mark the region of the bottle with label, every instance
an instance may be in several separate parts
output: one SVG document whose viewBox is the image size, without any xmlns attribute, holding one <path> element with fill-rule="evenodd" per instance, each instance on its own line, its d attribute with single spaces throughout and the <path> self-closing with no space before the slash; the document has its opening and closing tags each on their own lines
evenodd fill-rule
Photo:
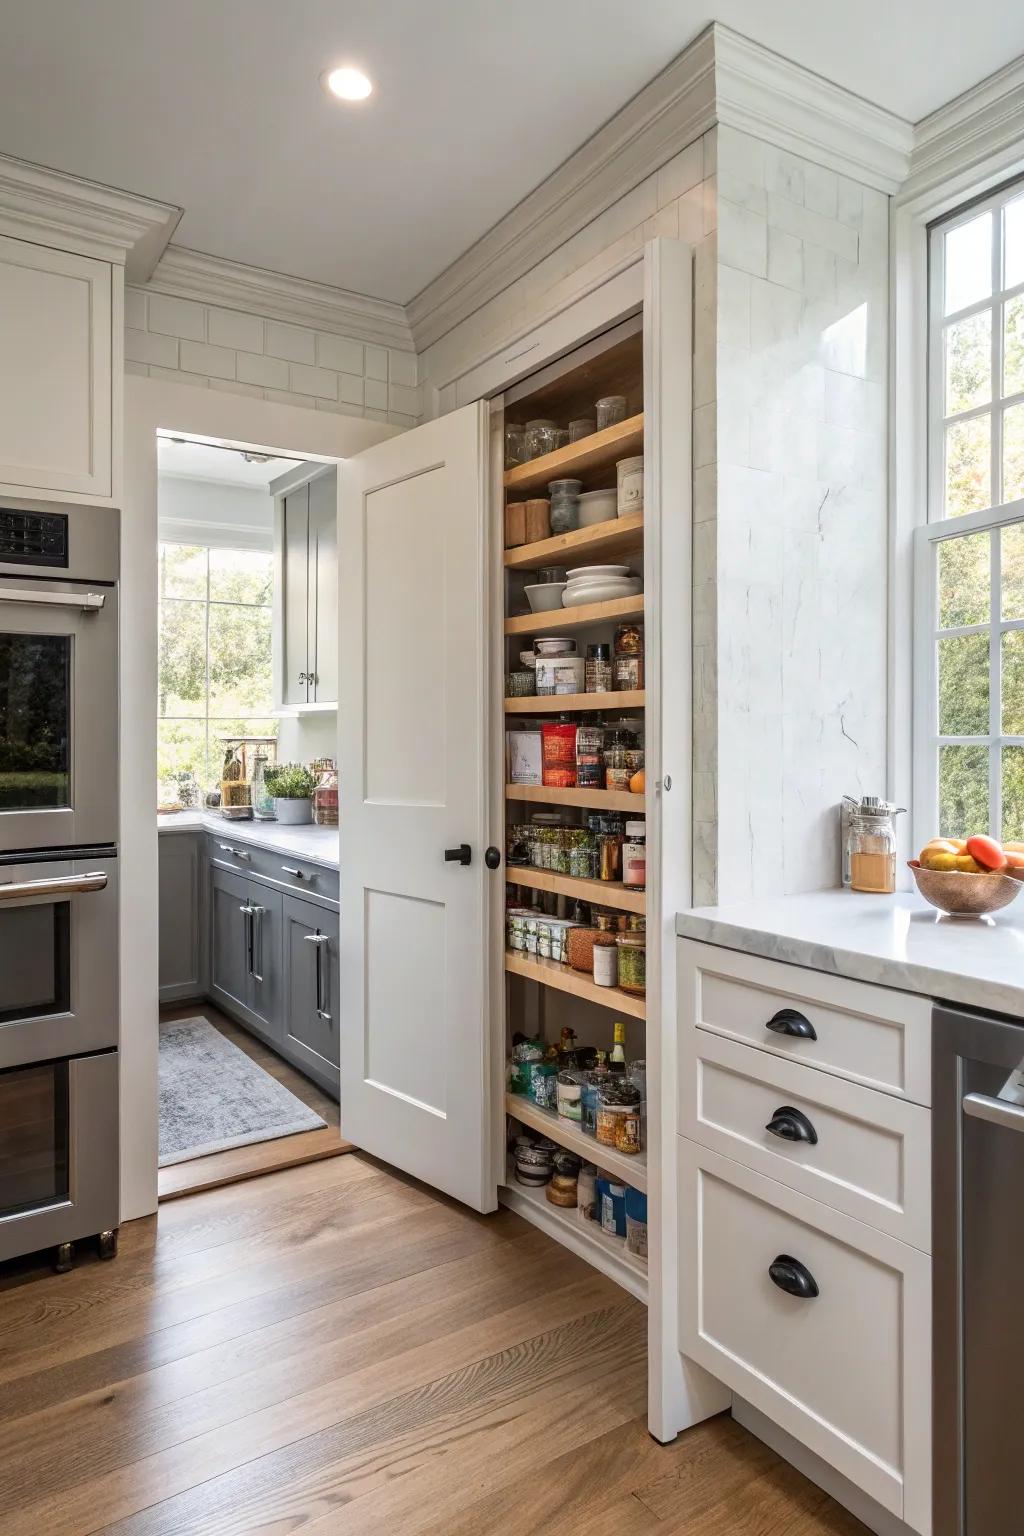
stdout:
<svg viewBox="0 0 1024 1536">
<path fill-rule="evenodd" d="M 613 1028 L 613 1046 L 610 1058 L 610 1065 L 614 1071 L 624 1071 L 626 1063 L 625 1049 L 626 1033 L 626 1027 L 624 1021 L 615 1021 Z"/>
</svg>

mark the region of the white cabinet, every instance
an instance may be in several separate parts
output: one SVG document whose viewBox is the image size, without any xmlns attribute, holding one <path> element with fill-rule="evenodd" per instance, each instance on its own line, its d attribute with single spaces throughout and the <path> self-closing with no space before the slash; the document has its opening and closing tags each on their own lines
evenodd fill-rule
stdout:
<svg viewBox="0 0 1024 1536">
<path fill-rule="evenodd" d="M 275 704 L 289 711 L 336 708 L 338 699 L 338 575 L 337 552 L 337 477 L 335 469 L 327 469 L 278 495 L 275 522 L 276 578 L 274 599 L 277 606 L 275 674 Z"/>
<path fill-rule="evenodd" d="M 112 495 L 113 352 L 112 323 L 114 272 L 110 263 L 0 236 L 0 492 L 70 499 L 85 497 L 106 499 Z"/>
</svg>

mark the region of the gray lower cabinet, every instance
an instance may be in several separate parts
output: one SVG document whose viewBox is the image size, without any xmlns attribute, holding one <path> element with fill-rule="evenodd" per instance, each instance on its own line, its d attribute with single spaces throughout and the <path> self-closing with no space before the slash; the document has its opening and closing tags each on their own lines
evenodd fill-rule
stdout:
<svg viewBox="0 0 1024 1536">
<path fill-rule="evenodd" d="M 310 1074 L 336 1097 L 338 1092 L 339 1040 L 339 916 L 335 912 L 301 899 L 285 896 L 283 919 L 284 946 L 283 959 L 286 1030 L 285 1044 Z"/>
<path fill-rule="evenodd" d="M 158 892 L 159 896 L 159 997 L 161 1003 L 171 1003 L 201 997 L 205 990 L 203 971 L 203 925 L 201 919 L 203 900 L 203 834 L 184 832 L 161 836 L 159 840 Z"/>
<path fill-rule="evenodd" d="M 279 962 L 282 904 L 282 894 L 257 881 L 248 880 L 232 872 L 214 867 L 211 874 L 211 940 L 210 995 L 222 1008 L 235 1015 L 276 1048 L 281 1042 L 284 1027 L 281 1006 L 281 970 Z"/>
</svg>

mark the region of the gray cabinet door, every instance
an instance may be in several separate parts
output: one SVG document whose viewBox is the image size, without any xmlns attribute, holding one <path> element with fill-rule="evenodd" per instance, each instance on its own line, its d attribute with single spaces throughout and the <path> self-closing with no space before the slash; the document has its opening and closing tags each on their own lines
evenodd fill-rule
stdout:
<svg viewBox="0 0 1024 1536">
<path fill-rule="evenodd" d="M 204 990 L 202 973 L 201 908 L 202 835 L 187 833 L 168 833 L 160 836 L 158 846 L 159 882 L 159 993 L 161 1002 L 170 1002 L 200 996 Z"/>
<path fill-rule="evenodd" d="M 211 908 L 210 935 L 210 990 L 213 998 L 233 1009 L 244 1009 L 247 1005 L 249 978 L 249 920 L 244 908 L 249 906 L 248 881 L 230 872 L 214 868 L 211 872 L 210 888 Z"/>
<path fill-rule="evenodd" d="M 250 882 L 247 887 L 248 903 L 251 908 L 251 952 L 248 959 L 246 1002 L 254 1028 L 264 1035 L 270 1043 L 279 1044 L 283 1038 L 281 942 L 282 926 L 282 894 L 256 882 Z"/>
<path fill-rule="evenodd" d="M 338 569 L 337 546 L 337 473 L 333 470 L 312 481 L 309 486 L 310 628 L 310 665 L 314 678 L 309 700 L 321 704 L 335 704 L 338 699 Z"/>
<path fill-rule="evenodd" d="M 282 586 L 284 664 L 283 669 L 283 701 L 286 705 L 306 704 L 312 696 L 307 679 L 312 667 L 309 648 L 309 622 L 310 594 L 309 485 L 304 485 L 284 497 L 281 580 Z"/>
<path fill-rule="evenodd" d="M 284 897 L 284 965 L 286 1044 L 311 1074 L 336 1096 L 339 1058 L 339 914 L 297 898 Z"/>
</svg>

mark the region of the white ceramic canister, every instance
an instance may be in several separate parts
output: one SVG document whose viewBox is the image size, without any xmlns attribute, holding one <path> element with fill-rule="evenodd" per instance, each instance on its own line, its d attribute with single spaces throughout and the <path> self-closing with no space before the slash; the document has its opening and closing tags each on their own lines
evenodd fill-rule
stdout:
<svg viewBox="0 0 1024 1536">
<path fill-rule="evenodd" d="M 617 479 L 617 512 L 619 517 L 642 511 L 644 495 L 644 461 L 642 455 L 621 460 L 616 463 Z"/>
<path fill-rule="evenodd" d="M 536 690 L 538 696 L 566 695 L 585 692 L 585 659 L 578 655 L 538 656 L 536 668 Z"/>
<path fill-rule="evenodd" d="M 616 986 L 618 981 L 618 951 L 615 945 L 600 944 L 594 946 L 593 957 L 593 979 L 596 985 L 612 988 Z"/>
</svg>

